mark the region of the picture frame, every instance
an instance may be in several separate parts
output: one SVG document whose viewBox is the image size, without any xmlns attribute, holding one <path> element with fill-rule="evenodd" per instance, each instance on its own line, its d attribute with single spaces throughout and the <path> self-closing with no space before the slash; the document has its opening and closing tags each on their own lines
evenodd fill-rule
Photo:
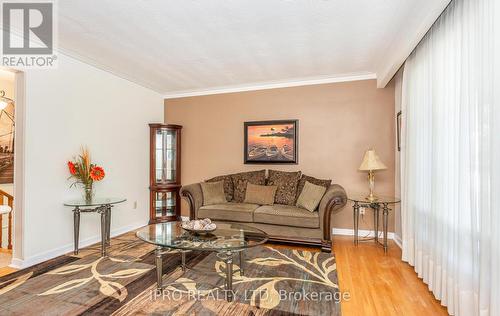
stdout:
<svg viewBox="0 0 500 316">
<path fill-rule="evenodd" d="M 244 122 L 244 164 L 298 164 L 298 120 L 294 119 L 288 120 L 277 120 Z"/>
</svg>

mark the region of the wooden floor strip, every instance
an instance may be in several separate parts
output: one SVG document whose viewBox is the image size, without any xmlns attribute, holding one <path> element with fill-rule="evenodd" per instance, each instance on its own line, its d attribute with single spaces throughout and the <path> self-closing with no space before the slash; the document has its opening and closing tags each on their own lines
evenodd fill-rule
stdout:
<svg viewBox="0 0 500 316">
<path fill-rule="evenodd" d="M 353 244 L 352 237 L 340 236 L 334 236 L 334 250 L 336 257 L 339 280 L 341 291 L 350 291 L 352 300 L 342 302 L 342 316 L 359 315 L 382 315 L 386 316 L 393 315 L 420 315 L 448 315 L 447 311 L 428 289 L 427 285 L 419 278 L 411 266 L 401 260 L 401 250 L 394 242 L 390 241 L 388 254 L 384 254 L 383 248 L 372 242 L 362 242 L 357 247 Z"/>
</svg>

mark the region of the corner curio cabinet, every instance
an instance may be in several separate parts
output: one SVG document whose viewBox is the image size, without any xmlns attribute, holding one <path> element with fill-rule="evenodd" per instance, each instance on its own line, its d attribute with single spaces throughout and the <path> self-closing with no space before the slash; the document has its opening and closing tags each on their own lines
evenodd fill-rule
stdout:
<svg viewBox="0 0 500 316">
<path fill-rule="evenodd" d="M 174 221 L 180 219 L 180 197 L 179 193 L 181 186 L 181 163 L 181 132 L 182 126 L 168 124 L 149 124 L 150 128 L 150 223 L 155 223 L 167 221 Z"/>
</svg>

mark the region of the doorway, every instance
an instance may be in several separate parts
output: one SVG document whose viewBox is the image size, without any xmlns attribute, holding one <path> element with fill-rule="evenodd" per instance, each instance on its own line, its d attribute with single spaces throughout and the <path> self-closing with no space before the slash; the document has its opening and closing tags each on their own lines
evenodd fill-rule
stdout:
<svg viewBox="0 0 500 316">
<path fill-rule="evenodd" d="M 8 267 L 12 261 L 12 257 L 14 229 L 14 162 L 15 148 L 14 144 L 15 140 L 15 106 L 16 84 L 15 73 L 4 69 L 0 69 L 0 276 L 12 272 L 12 268 Z"/>
</svg>

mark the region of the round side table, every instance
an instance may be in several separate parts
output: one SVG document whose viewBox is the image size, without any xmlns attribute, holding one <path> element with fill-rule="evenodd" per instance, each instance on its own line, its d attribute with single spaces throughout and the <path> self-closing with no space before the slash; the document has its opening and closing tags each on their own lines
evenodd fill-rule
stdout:
<svg viewBox="0 0 500 316">
<path fill-rule="evenodd" d="M 359 216 L 361 207 L 367 207 L 372 209 L 374 213 L 374 230 L 375 234 L 374 239 L 376 243 L 382 245 L 386 254 L 388 247 L 387 237 L 388 233 L 388 215 L 390 210 L 389 205 L 393 205 L 399 203 L 400 199 L 396 197 L 384 196 L 378 196 L 376 200 L 371 200 L 367 199 L 366 195 L 360 194 L 353 194 L 348 196 L 348 200 L 353 201 L 354 233 L 354 242 L 357 246 L 360 240 L 358 236 L 359 226 Z M 380 243 L 378 236 L 379 218 L 380 210 L 382 210 L 383 218 L 383 243 Z"/>
</svg>

